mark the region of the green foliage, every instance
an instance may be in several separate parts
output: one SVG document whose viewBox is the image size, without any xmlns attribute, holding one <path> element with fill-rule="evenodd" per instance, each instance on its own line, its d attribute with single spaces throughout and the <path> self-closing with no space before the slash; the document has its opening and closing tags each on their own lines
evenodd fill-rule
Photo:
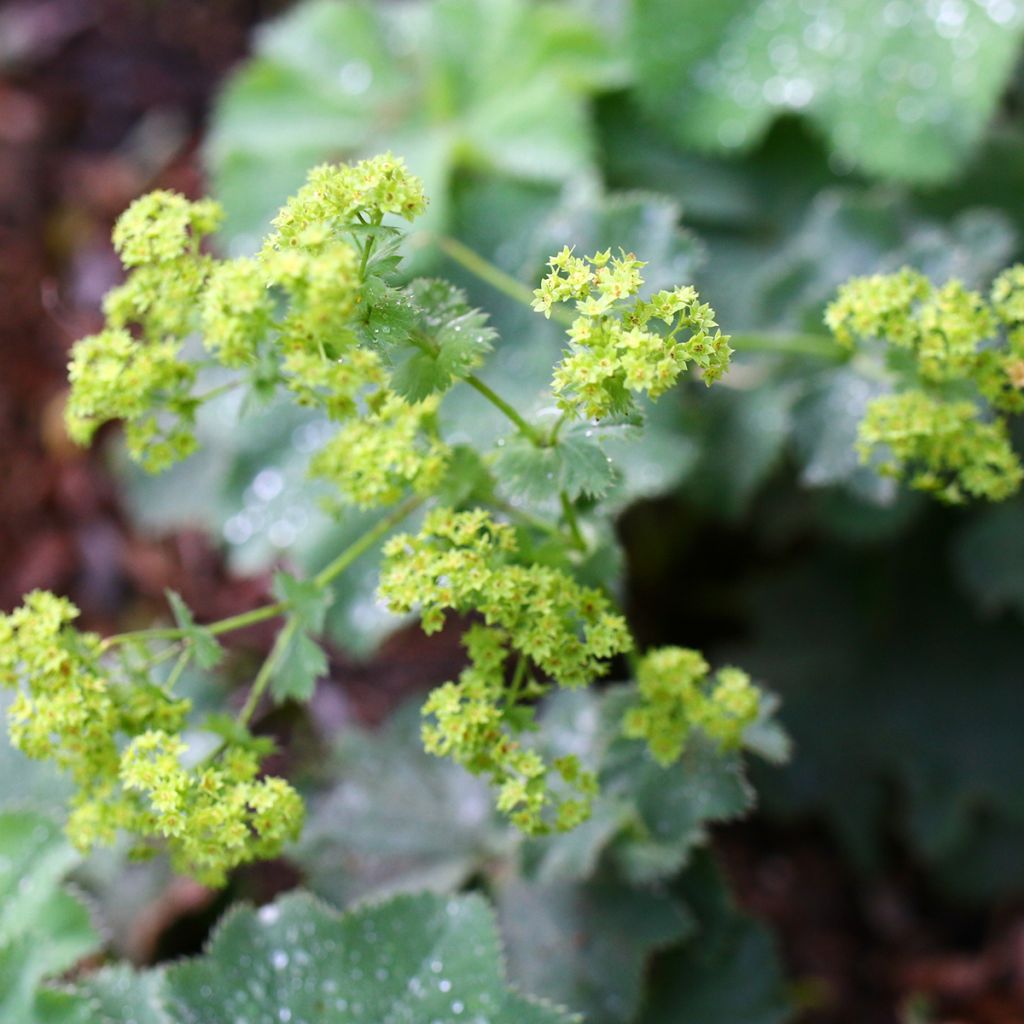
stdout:
<svg viewBox="0 0 1024 1024">
<path fill-rule="evenodd" d="M 479 897 L 401 896 L 340 915 L 306 894 L 296 892 L 258 910 L 236 908 L 219 925 L 204 956 L 146 975 L 105 972 L 83 983 L 83 993 L 110 1024 L 126 1024 L 141 1007 L 147 1019 L 178 1024 L 234 1024 L 240 1017 L 255 1020 L 269 1014 L 278 1021 L 428 1020 L 453 1023 L 482 1016 L 501 1024 L 555 1024 L 572 1019 L 552 1006 L 525 998 L 509 989 L 502 974 L 500 949 L 493 916 Z"/>
<path fill-rule="evenodd" d="M 639 95 L 654 119 L 683 143 L 705 150 L 734 150 L 754 146 L 777 117 L 791 112 L 808 116 L 840 159 L 871 174 L 920 182 L 944 180 L 960 167 L 977 144 L 1012 70 L 1024 23 L 1014 4 L 957 5 L 944 8 L 873 0 L 854 9 L 839 0 L 827 0 L 810 8 L 789 0 L 727 0 L 710 8 L 695 2 L 678 3 L 671 0 L 634 0 L 633 49 Z"/>
<path fill-rule="evenodd" d="M 514 882 L 502 887 L 499 912 L 509 958 L 509 971 L 529 991 L 542 993 L 580 1011 L 588 1022 L 632 1020 L 641 1001 L 644 968 L 653 953 L 690 936 L 694 923 L 684 909 L 660 893 L 599 880 L 585 885 Z"/>
<path fill-rule="evenodd" d="M 87 907 L 60 883 L 77 858 L 56 824 L 41 816 L 27 811 L 0 813 L 0 1008 L 4 1019 L 21 1024 L 54 1024 L 87 1020 L 78 1001 L 68 994 L 43 987 L 44 980 L 59 975 L 97 947 L 98 941 Z"/>
<path fill-rule="evenodd" d="M 791 1018 L 790 1000 L 775 955 L 771 937 L 763 926 L 738 912 L 710 859 L 705 855 L 683 879 L 679 889 L 693 909 L 696 924 L 694 939 L 659 959 L 654 970 L 653 996 L 640 1017 L 641 1024 L 669 1024 L 691 1020 L 709 1024 L 731 1024 L 739 1020 L 753 1024 L 778 1024 Z"/>
<path fill-rule="evenodd" d="M 282 778 L 257 778 L 266 743 L 250 739 L 248 725 L 266 691 L 277 700 L 308 700 L 329 666 L 320 645 L 333 580 L 433 496 L 459 495 L 464 511 L 440 504 L 427 512 L 418 535 L 402 533 L 387 542 L 379 595 L 393 612 L 419 610 L 426 633 L 440 629 L 448 611 L 484 618 L 464 635 L 471 666 L 428 698 L 423 738 L 427 749 L 488 777 L 498 790 L 497 806 L 526 832 L 568 831 L 587 821 L 598 780 L 571 752 L 547 760 L 520 738 L 535 728 L 535 701 L 551 687 L 581 688 L 606 673 L 610 659 L 633 649 L 629 628 L 609 597 L 609 562 L 581 524 L 577 502 L 608 491 L 608 455 L 579 437 L 584 418 L 626 413 L 635 427 L 643 417 L 629 390 L 660 397 L 692 361 L 709 384 L 725 371 L 731 349 L 693 287 L 679 286 L 639 299 L 641 260 L 607 251 L 583 261 L 564 246 L 532 305 L 550 316 L 553 303 L 573 298 L 580 312 L 552 384 L 563 414 L 552 427 L 535 423 L 472 372 L 492 348 L 494 333 L 458 290 L 439 282 L 397 283 L 402 234 L 393 219 L 414 220 L 427 208 L 423 187 L 399 159 L 386 154 L 349 165 L 320 165 L 280 210 L 256 258 L 221 259 L 199 254 L 199 240 L 219 215 L 217 206 L 162 192 L 136 201 L 115 227 L 115 244 L 131 274 L 124 295 L 145 286 L 149 311 L 171 301 L 159 288 L 163 272 L 177 282 L 184 257 L 193 260 L 193 318 L 135 317 L 139 338 L 114 325 L 140 357 L 197 329 L 221 380 L 213 393 L 243 387 L 256 403 L 277 390 L 339 424 L 310 459 L 309 473 L 332 484 L 342 502 L 364 508 L 396 505 L 308 581 L 277 574 L 274 604 L 200 628 L 177 594 L 168 596 L 177 626 L 102 640 L 70 628 L 77 611 L 51 594 L 30 594 L 24 608 L 0 621 L 0 636 L 11 650 L 0 664 L 6 686 L 27 688 L 9 709 L 14 743 L 35 759 L 54 758 L 80 786 L 68 832 L 82 849 L 113 842 L 118 830 L 166 840 L 175 867 L 218 885 L 237 864 L 273 855 L 301 828 L 302 800 Z M 502 465 L 504 439 L 463 446 L 460 458 L 442 433 L 441 399 L 462 380 L 503 414 L 558 478 L 556 520 L 496 499 L 487 463 Z M 234 723 L 215 712 L 204 725 L 223 742 L 203 757 L 183 735 L 192 706 L 172 691 L 191 659 L 210 668 L 222 657 L 217 635 L 283 614 L 285 621 Z M 691 699 L 673 721 L 670 743 L 653 728 L 651 708 L 634 711 L 629 732 L 650 737 L 663 764 L 671 763 L 697 728 L 734 747 L 758 700 L 742 672 L 725 668 L 714 693 L 699 710 Z M 96 343 L 93 337 L 76 343 L 67 418 L 74 429 L 82 402 L 90 403 L 94 425 L 117 418 L 134 419 L 163 398 L 158 383 L 144 386 L 131 410 L 101 399 L 108 372 L 77 357 Z M 643 696 L 662 711 L 678 666 L 665 665 L 658 693 L 645 687 Z M 147 670 L 175 653 L 178 659 L 162 687 L 151 682 Z M 209 361 L 180 364 L 190 386 Z M 583 585 L 573 574 L 598 576 L 599 587 Z M 122 653 L 110 686 L 111 648 Z M 645 329 L 653 318 L 669 327 L 665 334 Z M 490 502 L 519 525 L 496 519 Z M 209 394 L 187 399 L 193 412 Z"/>
<path fill-rule="evenodd" d="M 398 349 L 400 362 L 393 369 L 392 385 L 401 396 L 412 402 L 420 401 L 437 392 L 444 392 L 458 379 L 463 379 L 480 366 L 490 351 L 497 336 L 495 330 L 487 324 L 487 315 L 470 307 L 463 292 L 445 281 L 420 279 L 410 284 L 406 301 L 415 311 L 408 324 L 394 341 L 414 340 L 414 347 Z M 386 324 L 379 329 L 386 334 Z"/>
<path fill-rule="evenodd" d="M 705 841 L 708 824 L 744 812 L 751 799 L 738 752 L 696 742 L 680 762 L 665 769 L 654 762 L 643 744 L 622 736 L 622 720 L 633 698 L 621 687 L 600 698 L 587 691 L 560 692 L 548 701 L 540 718 L 536 747 L 553 759 L 571 751 L 602 780 L 591 818 L 571 832 L 528 839 L 496 819 L 478 783 L 415 748 L 417 709 L 412 704 L 400 710 L 381 732 L 343 734 L 327 771 L 317 766 L 327 785 L 311 798 L 310 825 L 295 855 L 313 889 L 338 903 L 426 886 L 444 892 L 482 875 L 496 902 L 512 978 L 525 988 L 582 1012 L 591 1024 L 634 1019 L 646 992 L 645 971 L 657 951 L 672 948 L 689 965 L 701 943 L 688 903 L 667 889 L 667 883 Z M 748 751 L 768 753 L 780 737 L 766 707 L 761 723 L 747 730 Z M 724 942 L 698 961 L 704 970 L 730 972 L 734 947 Z"/>
<path fill-rule="evenodd" d="M 889 345 L 888 360 L 904 390 L 872 400 L 859 430 L 859 451 L 864 462 L 873 459 L 882 474 L 909 478 L 913 487 L 934 492 L 943 500 L 956 504 L 971 496 L 1002 500 L 1016 492 L 1024 478 L 1024 468 L 1010 444 L 1006 416 L 1024 411 L 1024 334 L 1017 316 L 1024 312 L 1017 298 L 1024 270 L 1018 265 L 1000 275 L 993 285 L 990 303 L 955 280 L 936 288 L 922 275 L 906 268 L 897 274 L 854 279 L 845 285 L 826 313 L 826 322 L 845 347 L 880 339 Z M 976 399 L 970 397 L 969 387 L 976 389 Z"/>
<path fill-rule="evenodd" d="M 589 170 L 592 146 L 584 97 L 596 84 L 617 81 L 622 71 L 597 31 L 569 6 L 534 3 L 524 0 L 431 0 L 395 8 L 375 3 L 321 1 L 302 5 L 264 28 L 257 37 L 256 58 L 235 77 L 221 98 L 207 151 L 216 193 L 226 199 L 231 232 L 252 236 L 265 230 L 276 196 L 297 188 L 310 164 L 339 155 L 357 158 L 390 146 L 404 153 L 434 200 L 425 225 L 432 230 L 446 229 L 451 181 L 458 170 L 481 167 L 532 181 L 560 182 Z M 271 123 L 284 134 L 269 133 Z"/>
<path fill-rule="evenodd" d="M 257 779 L 259 759 L 246 745 L 226 745 L 218 761 L 183 766 L 182 758 L 189 746 L 180 738 L 191 704 L 146 681 L 136 684 L 126 666 L 109 666 L 103 659 L 104 645 L 96 635 L 77 631 L 72 624 L 79 611 L 67 601 L 39 591 L 28 595 L 23 606 L 0 619 L 0 684 L 19 692 L 7 712 L 12 744 L 31 758 L 52 761 L 71 776 L 77 787 L 67 830 L 80 850 L 113 843 L 119 829 L 167 842 L 175 865 L 214 883 L 223 880 L 228 869 L 247 860 L 273 855 L 300 827 L 303 806 L 296 793 L 284 780 L 272 777 Z M 196 629 L 189 618 L 182 628 L 186 659 Z"/>
</svg>

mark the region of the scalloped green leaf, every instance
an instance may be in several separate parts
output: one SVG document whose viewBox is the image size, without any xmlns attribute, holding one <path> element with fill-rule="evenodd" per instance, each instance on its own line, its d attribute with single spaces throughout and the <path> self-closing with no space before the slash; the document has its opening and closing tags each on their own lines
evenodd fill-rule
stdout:
<svg viewBox="0 0 1024 1024">
<path fill-rule="evenodd" d="M 169 589 L 165 592 L 177 626 L 181 630 L 185 640 L 192 648 L 196 662 L 201 668 L 208 669 L 217 665 L 224 657 L 224 648 L 212 633 L 207 629 L 197 625 L 191 611 L 178 593 Z"/>
<path fill-rule="evenodd" d="M 953 549 L 953 564 L 962 587 L 980 609 L 990 613 L 1010 609 L 1024 618 L 1024 503 L 1016 500 L 979 510 L 971 522 L 961 529 Z"/>
<path fill-rule="evenodd" d="M 328 671 L 328 658 L 322 647 L 308 633 L 297 631 L 290 637 L 274 671 L 271 682 L 271 692 L 275 701 L 282 702 L 289 699 L 304 702 L 312 697 L 318 679 L 326 675 Z"/>
<path fill-rule="evenodd" d="M 705 854 L 689 870 L 676 890 L 695 912 L 696 926 L 690 939 L 655 960 L 649 997 L 637 1024 L 698 1024 L 781 1024 L 792 1019 L 793 1009 L 771 935 L 766 927 L 737 910 L 720 873 Z"/>
<path fill-rule="evenodd" d="M 29 811 L 14 811 L 0 814 L 0 1019 L 25 1024 L 55 1024 L 83 1020 L 78 1002 L 66 994 L 42 989 L 43 980 L 66 970 L 97 947 L 99 941 L 86 906 L 61 885 L 62 879 L 78 858 L 56 823 Z"/>
<path fill-rule="evenodd" d="M 601 791 L 594 804 L 592 820 L 576 831 L 531 842 L 526 856 L 536 876 L 545 881 L 585 879 L 606 861 L 626 880 L 640 887 L 671 877 L 688 863 L 694 850 L 706 842 L 709 825 L 739 817 L 753 806 L 754 792 L 746 777 L 743 751 L 724 751 L 698 734 L 691 739 L 680 761 L 666 768 L 654 761 L 643 743 L 621 737 L 622 716 L 634 698 L 631 689 L 619 685 L 598 697 L 588 692 L 558 693 L 549 701 L 541 724 L 544 749 L 554 754 L 575 753 L 599 775 Z M 788 752 L 786 737 L 774 719 L 778 703 L 771 695 L 763 702 L 759 721 L 751 725 L 744 738 L 745 749 L 762 757 L 784 760 Z"/>
<path fill-rule="evenodd" d="M 835 154 L 851 165 L 876 175 L 917 182 L 934 182 L 949 178 L 965 161 L 979 141 L 1012 72 L 1024 27 L 1024 11 L 1012 0 L 929 4 L 898 0 L 872 0 L 853 6 L 843 0 L 825 0 L 810 7 L 795 0 L 726 0 L 710 5 L 694 0 L 633 0 L 633 48 L 638 69 L 638 93 L 651 115 L 683 144 L 718 151 L 742 150 L 756 144 L 776 118 L 787 113 L 806 116 L 826 136 Z"/>
<path fill-rule="evenodd" d="M 495 465 L 495 472 L 505 493 L 527 501 L 540 503 L 557 499 L 563 490 L 572 500 L 582 496 L 597 498 L 608 494 L 616 479 L 615 467 L 600 444 L 584 437 L 582 433 L 569 433 L 551 446 L 538 447 L 519 435 L 509 438 L 500 450 Z"/>
<path fill-rule="evenodd" d="M 500 889 L 498 899 L 499 916 L 506 944 L 510 976 L 527 990 L 539 994 L 582 1012 L 587 1024 L 614 1024 L 634 1018 L 641 999 L 644 968 L 652 953 L 686 937 L 693 929 L 692 917 L 677 900 L 663 892 L 635 888 L 612 881 L 598 881 L 583 885 L 541 885 L 514 880 Z"/>
<path fill-rule="evenodd" d="M 164 972 L 160 970 L 137 972 L 124 964 L 103 969 L 90 975 L 76 985 L 75 992 L 88 1006 L 90 1024 L 173 1024 L 164 1005 Z"/>
<path fill-rule="evenodd" d="M 554 1007 L 529 1000 L 509 988 L 502 972 L 500 944 L 493 914 L 480 896 L 446 898 L 429 894 L 405 895 L 340 914 L 306 894 L 290 894 L 258 911 L 246 908 L 231 912 L 217 930 L 204 956 L 169 968 L 166 975 L 167 1002 L 176 1024 L 235 1024 L 240 1019 L 270 1019 L 287 1024 L 341 1024 L 353 1021 L 459 1024 L 482 1019 L 497 1024 L 567 1024 L 572 1018 Z"/>
<path fill-rule="evenodd" d="M 444 281 L 418 278 L 404 291 L 413 310 L 413 317 L 407 333 L 411 343 L 396 353 L 391 385 L 407 399 L 415 402 L 435 393 L 447 390 L 457 378 L 464 378 L 482 363 L 485 355 L 491 351 L 497 333 L 488 323 L 488 314 L 469 306 L 464 291 Z"/>
<path fill-rule="evenodd" d="M 305 872 L 307 885 L 337 905 L 344 906 L 360 897 L 413 890 L 450 891 L 463 885 L 482 865 L 510 848 L 510 833 L 494 814 L 491 795 L 485 783 L 451 762 L 425 753 L 420 736 L 421 718 L 419 701 L 410 701 L 393 714 L 384 727 L 374 732 L 352 729 L 343 731 L 330 763 L 331 788 L 310 799 L 308 819 L 302 837 L 292 856 Z"/>
<path fill-rule="evenodd" d="M 421 223 L 430 230 L 443 229 L 447 221 L 449 184 L 456 169 L 481 167 L 534 181 L 562 181 L 587 171 L 592 163 L 592 143 L 586 98 L 597 86 L 622 80 L 625 62 L 611 54 L 599 31 L 564 5 L 539 5 L 521 0 L 439 0 L 399 5 L 313 0 L 297 6 L 256 34 L 255 56 L 232 78 L 219 101 L 206 150 L 216 193 L 227 205 L 230 231 L 244 246 L 269 220 L 283 196 L 301 184 L 306 168 L 320 161 L 393 149 L 424 179 L 433 203 Z"/>
</svg>

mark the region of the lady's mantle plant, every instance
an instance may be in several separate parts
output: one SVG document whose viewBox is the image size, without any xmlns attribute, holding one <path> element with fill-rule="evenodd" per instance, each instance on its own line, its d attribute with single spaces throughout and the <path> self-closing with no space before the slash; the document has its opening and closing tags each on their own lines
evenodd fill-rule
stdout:
<svg viewBox="0 0 1024 1024">
<path fill-rule="evenodd" d="M 908 478 L 913 487 L 934 493 L 943 501 L 957 504 L 970 498 L 1005 499 L 1016 492 L 1024 479 L 1024 467 L 1011 444 L 1008 417 L 1024 412 L 1024 266 L 1016 265 L 997 276 L 988 299 L 955 280 L 936 287 L 924 275 L 907 268 L 895 274 L 857 278 L 845 284 L 827 311 L 826 322 L 840 343 L 848 347 L 883 342 L 885 363 L 897 382 L 894 391 L 873 400 L 859 429 L 859 450 L 863 461 L 873 461 L 882 474 Z"/>
<path fill-rule="evenodd" d="M 130 454 L 156 473 L 194 451 L 196 411 L 214 395 L 241 388 L 254 403 L 282 391 L 329 418 L 337 428 L 309 464 L 339 502 L 382 510 L 378 523 L 309 581 L 278 575 L 275 604 L 200 627 L 178 597 L 170 597 L 176 625 L 103 638 L 75 629 L 76 609 L 65 599 L 38 591 L 0 622 L 0 682 L 19 691 L 9 715 L 12 741 L 31 757 L 53 759 L 79 786 L 67 829 L 79 848 L 111 842 L 120 830 L 136 835 L 142 852 L 163 841 L 177 868 L 216 885 L 239 863 L 274 855 L 302 827 L 303 803 L 286 781 L 259 773 L 269 742 L 253 737 L 248 727 L 268 688 L 276 699 L 306 699 L 327 664 L 313 637 L 321 630 L 329 584 L 367 549 L 385 542 L 380 595 L 395 612 L 418 611 L 427 633 L 439 629 L 450 612 L 472 620 L 464 636 L 470 666 L 427 699 L 423 736 L 426 748 L 492 780 L 499 808 L 527 833 L 570 829 L 587 819 L 598 781 L 571 753 L 548 760 L 529 744 L 537 701 L 552 687 L 583 688 L 606 674 L 617 656 L 631 656 L 639 683 L 621 724 L 626 736 L 646 741 L 663 765 L 679 757 L 695 729 L 731 748 L 758 714 L 759 693 L 740 669 L 723 669 L 713 678 L 699 653 L 671 647 L 636 657 L 630 630 L 611 593 L 612 579 L 593 572 L 603 494 L 613 473 L 593 428 L 642 423 L 642 400 L 657 399 L 693 368 L 710 384 L 728 369 L 730 349 L 709 308 L 688 285 L 641 298 L 643 262 L 631 253 L 555 254 L 533 304 L 547 316 L 558 307 L 569 324 L 567 347 L 553 370 L 551 410 L 531 419 L 475 374 L 496 340 L 483 314 L 468 308 L 460 291 L 441 281 L 402 282 L 397 273 L 403 236 L 393 221 L 415 219 L 427 205 L 420 183 L 396 157 L 384 156 L 352 165 L 318 167 L 273 221 L 274 229 L 254 258 L 217 259 L 202 246 L 221 220 L 218 205 L 160 191 L 137 200 L 118 221 L 113 238 L 129 276 L 106 300 L 107 327 L 73 347 L 67 420 L 72 437 L 85 444 L 109 420 L 124 420 Z M 212 669 L 223 655 L 218 636 L 271 617 L 283 624 L 237 718 L 198 720 L 174 688 L 190 661 Z M 505 452 L 445 438 L 443 397 L 454 385 L 469 386 L 506 415 L 516 436 Z M 514 466 L 516 481 L 532 477 L 529 502 L 504 494 L 503 466 Z M 221 737 L 213 752 L 199 757 L 183 734 L 198 727 Z M 422 508 L 419 530 L 384 538 Z"/>
</svg>

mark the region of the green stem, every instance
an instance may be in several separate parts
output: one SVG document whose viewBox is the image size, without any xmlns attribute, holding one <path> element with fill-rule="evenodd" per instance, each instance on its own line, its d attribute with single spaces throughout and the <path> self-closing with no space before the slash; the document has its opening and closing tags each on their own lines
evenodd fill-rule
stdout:
<svg viewBox="0 0 1024 1024">
<path fill-rule="evenodd" d="M 846 358 L 847 354 L 830 336 L 812 334 L 752 333 L 731 336 L 730 343 L 737 352 L 764 352 L 777 354 L 806 356 L 839 362 Z"/>
<path fill-rule="evenodd" d="M 164 685 L 167 692 L 172 693 L 174 688 L 187 665 L 192 655 L 192 648 L 187 644 L 183 649 L 177 661 L 172 669 Z"/>
<path fill-rule="evenodd" d="M 526 675 L 528 664 L 528 660 L 525 655 L 520 654 L 518 658 L 507 696 L 507 703 L 510 708 L 517 703 Z"/>
<path fill-rule="evenodd" d="M 240 380 L 235 380 L 215 387 L 204 393 L 194 396 L 194 400 L 201 403 L 206 402 L 221 395 L 229 392 L 241 386 L 243 382 Z"/>
<path fill-rule="evenodd" d="M 360 279 L 365 281 L 367 268 L 370 256 L 376 240 L 374 234 L 367 235 L 364 247 L 360 267 Z M 380 226 L 383 214 L 377 213 L 370 222 L 374 226 Z"/>
<path fill-rule="evenodd" d="M 581 531 L 575 509 L 567 493 L 563 490 L 559 495 L 564 517 L 574 544 L 577 549 L 583 552 L 587 551 L 587 543 Z"/>
<path fill-rule="evenodd" d="M 289 645 L 298 628 L 299 621 L 296 617 L 288 620 L 277 636 L 269 654 L 263 663 L 254 681 L 244 705 L 237 718 L 238 723 L 244 726 L 248 725 L 271 679 L 280 659 Z"/>
<path fill-rule="evenodd" d="M 507 515 L 511 519 L 517 519 L 526 525 L 538 531 L 559 538 L 563 538 L 563 532 L 558 526 L 508 502 L 496 497 L 492 499 L 492 504 Z"/>
<path fill-rule="evenodd" d="M 531 307 L 534 299 L 533 291 L 527 286 L 495 265 L 461 242 L 450 237 L 438 236 L 435 240 L 439 248 L 454 261 L 496 290 L 517 301 Z"/>
<path fill-rule="evenodd" d="M 547 443 L 547 447 L 552 447 L 557 443 L 562 427 L 569 418 L 569 412 L 565 411 L 555 423 L 550 433 Z"/>
<path fill-rule="evenodd" d="M 828 335 L 818 334 L 749 333 L 732 336 L 731 343 L 737 351 L 750 352 L 754 351 L 807 356 L 829 360 L 841 361 L 846 354 Z M 459 241 L 446 237 L 438 237 L 435 242 L 443 252 L 475 276 L 507 296 L 532 307 L 533 295 L 531 289 Z M 552 318 L 569 325 L 575 317 L 568 309 L 557 307 L 552 311 Z"/>
<path fill-rule="evenodd" d="M 372 547 L 426 501 L 426 496 L 412 495 L 350 545 L 314 577 L 314 582 L 318 587 L 323 588 L 344 571 L 357 559 Z"/>
<path fill-rule="evenodd" d="M 313 578 L 318 587 L 324 587 L 425 501 L 423 496 L 412 496 L 349 545 L 331 562 Z M 279 601 L 203 626 L 212 635 L 219 635 L 235 631 L 280 616 L 289 610 L 289 604 L 285 601 Z M 185 631 L 171 627 L 143 630 L 113 635 L 105 639 L 101 645 L 104 651 L 118 644 L 161 639 L 181 640 Z"/>
<path fill-rule="evenodd" d="M 213 623 L 205 627 L 211 635 L 219 635 L 251 626 L 283 614 L 288 608 L 288 604 L 282 600 Z"/>
<path fill-rule="evenodd" d="M 545 447 L 545 440 L 542 436 L 512 405 L 502 398 L 486 384 L 475 375 L 470 374 L 464 378 L 467 383 L 482 395 L 505 415 L 531 443 L 539 447 Z"/>
</svg>

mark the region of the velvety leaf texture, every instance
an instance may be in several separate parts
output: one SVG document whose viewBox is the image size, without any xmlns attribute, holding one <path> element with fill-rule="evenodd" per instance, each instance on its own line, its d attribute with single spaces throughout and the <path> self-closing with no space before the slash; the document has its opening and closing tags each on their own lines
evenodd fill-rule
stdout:
<svg viewBox="0 0 1024 1024">
<path fill-rule="evenodd" d="M 951 176 L 977 144 L 1011 73 L 1024 24 L 1024 11 L 1011 0 L 941 3 L 877 0 L 852 5 L 844 0 L 821 0 L 811 5 L 793 0 L 728 0 L 710 5 L 694 0 L 634 0 L 634 51 L 640 75 L 638 90 L 650 113 L 686 145 L 725 151 L 749 147 L 760 139 L 777 116 L 795 113 L 809 117 L 841 159 L 872 174 L 921 182 L 939 181 Z"/>
<path fill-rule="evenodd" d="M 219 927 L 205 956 L 167 970 L 168 1003 L 177 1024 L 236 1024 L 240 1018 L 260 1024 L 333 1024 L 357 1020 L 394 1024 L 420 1024 L 424 1021 L 458 1024 L 481 1018 L 497 1024 L 562 1024 L 572 1019 L 558 1009 L 530 1001 L 508 989 L 502 974 L 500 948 L 493 916 L 480 897 L 401 896 L 340 915 L 305 894 L 293 894 L 258 910 L 237 910 Z"/>
</svg>

